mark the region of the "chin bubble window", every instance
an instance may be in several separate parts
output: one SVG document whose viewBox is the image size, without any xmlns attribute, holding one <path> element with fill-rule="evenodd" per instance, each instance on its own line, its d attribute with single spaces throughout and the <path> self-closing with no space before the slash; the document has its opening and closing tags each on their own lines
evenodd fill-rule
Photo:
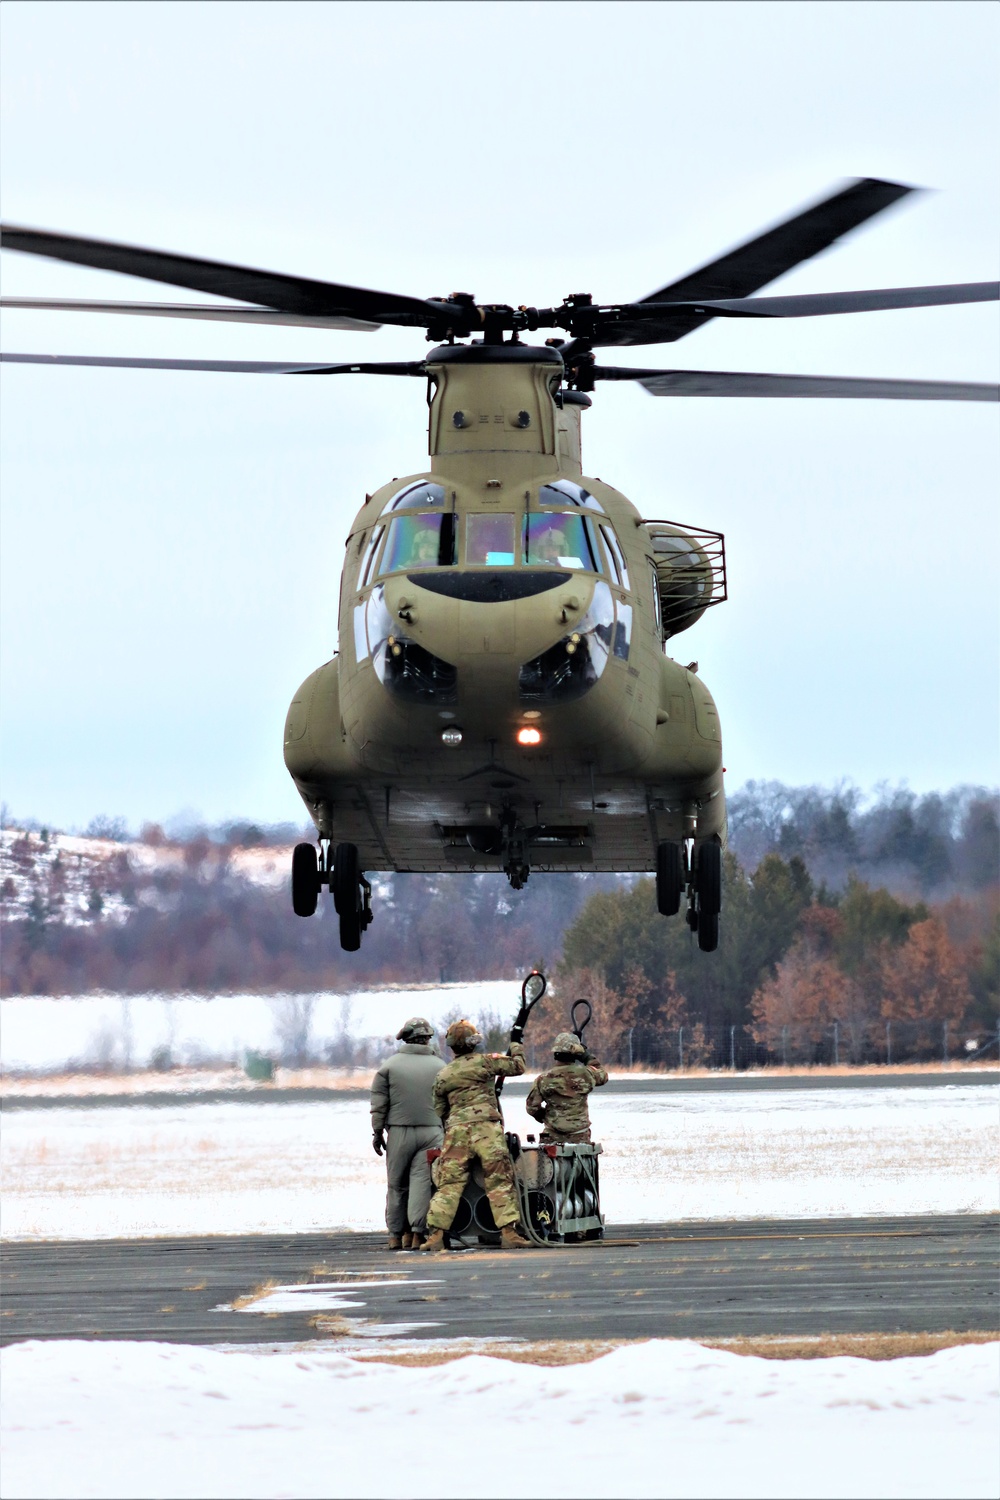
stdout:
<svg viewBox="0 0 1000 1500">
<path fill-rule="evenodd" d="M 554 505 L 565 507 L 567 501 L 574 505 L 604 514 L 603 508 L 592 494 L 580 485 L 568 479 L 558 479 L 541 487 L 539 493 L 539 504 L 544 505 Z"/>
<path fill-rule="evenodd" d="M 582 696 L 600 679 L 609 659 L 615 627 L 614 604 L 609 586 L 602 581 L 597 581 L 589 608 L 583 619 L 554 646 L 520 668 L 519 692 L 522 703 L 567 702 Z"/>
<path fill-rule="evenodd" d="M 454 562 L 454 516 L 436 514 L 420 516 L 400 516 L 391 521 L 379 571 L 381 575 L 398 571 L 450 565 Z"/>
<path fill-rule="evenodd" d="M 528 514 L 524 519 L 522 531 L 522 560 L 527 567 L 550 566 L 599 573 L 604 571 L 589 520 L 577 514 L 560 513 Z"/>
<path fill-rule="evenodd" d="M 515 518 L 513 514 L 492 514 L 470 515 L 466 519 L 466 563 L 470 566 L 504 567 L 513 565 L 515 561 Z"/>
</svg>

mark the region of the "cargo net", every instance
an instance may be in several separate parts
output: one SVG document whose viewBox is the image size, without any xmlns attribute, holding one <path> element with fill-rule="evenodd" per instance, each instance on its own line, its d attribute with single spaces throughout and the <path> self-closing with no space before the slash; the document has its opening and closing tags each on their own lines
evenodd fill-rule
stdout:
<svg viewBox="0 0 1000 1500">
<path fill-rule="evenodd" d="M 727 600 L 727 587 L 724 537 L 721 533 L 668 521 L 647 521 L 642 524 L 650 538 L 655 558 L 663 640 L 668 639 L 693 625 L 707 609 Z"/>
</svg>

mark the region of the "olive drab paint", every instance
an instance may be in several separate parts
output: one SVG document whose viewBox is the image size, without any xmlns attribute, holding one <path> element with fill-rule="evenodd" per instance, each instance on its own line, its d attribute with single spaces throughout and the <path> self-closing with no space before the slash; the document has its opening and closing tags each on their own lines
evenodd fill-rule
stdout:
<svg viewBox="0 0 1000 1500">
<path fill-rule="evenodd" d="M 562 389 L 563 362 L 555 348 L 484 344 L 440 347 L 428 356 L 430 470 L 391 481 L 366 500 L 349 530 L 341 589 L 339 653 L 303 682 L 287 712 L 284 760 L 322 836 L 358 845 L 363 870 L 431 872 L 501 870 L 522 859 L 524 871 L 652 871 L 662 840 L 726 841 L 720 721 L 710 693 L 695 672 L 664 655 L 662 580 L 677 554 L 703 595 L 701 607 L 674 612 L 673 634 L 698 618 L 718 581 L 696 536 L 665 524 L 657 537 L 622 493 L 581 471 L 580 422 L 589 397 Z"/>
</svg>

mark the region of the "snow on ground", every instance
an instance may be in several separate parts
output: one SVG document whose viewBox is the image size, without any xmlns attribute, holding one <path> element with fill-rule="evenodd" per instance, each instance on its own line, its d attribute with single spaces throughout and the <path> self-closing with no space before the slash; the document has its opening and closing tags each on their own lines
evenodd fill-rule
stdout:
<svg viewBox="0 0 1000 1500">
<path fill-rule="evenodd" d="M 997 1177 L 998 1087 L 959 1087 L 635 1095 L 596 1092 L 590 1097 L 595 1139 L 602 1141 L 602 1207 L 610 1224 L 701 1219 L 995 1211 L 1000 1205 Z M 4 1115 L 2 1233 L 9 1238 L 73 1238 L 382 1228 L 385 1164 L 372 1153 L 365 1101 L 335 1100 L 312 1103 L 259 1103 L 10 1111 Z M 538 1128 L 523 1112 L 523 1094 L 503 1096 L 507 1127 L 523 1135 Z"/>
<path fill-rule="evenodd" d="M 4 1494 L 7 1500 L 139 1497 L 436 1497 L 443 1494 L 630 1497 L 992 1497 L 1000 1486 L 997 1422 L 998 1345 L 964 1346 L 926 1357 L 874 1362 L 851 1358 L 776 1362 L 707 1348 L 690 1341 L 653 1341 L 619 1349 L 590 1363 L 548 1369 L 475 1355 L 439 1367 L 409 1368 L 355 1361 L 326 1346 L 263 1352 L 207 1349 L 151 1343 L 30 1342 L 3 1352 L 5 1407 Z"/>
<path fill-rule="evenodd" d="M 156 1049 L 167 1047 L 176 1061 L 196 1063 L 208 1058 L 242 1059 L 247 1050 L 267 1051 L 276 1047 L 282 1020 L 292 1004 L 300 1009 L 311 1002 L 310 1033 L 315 1048 L 346 1036 L 393 1038 L 404 1020 L 415 1014 L 425 1015 L 435 1026 L 455 1010 L 476 1017 L 482 1012 L 497 1012 L 510 1023 L 520 1003 L 520 980 L 506 980 L 338 995 L 326 992 L 303 996 L 90 995 L 61 997 L 11 997 L 0 1000 L 0 1067 L 5 1071 L 56 1071 L 70 1062 L 129 1061 L 129 1066 L 147 1066 Z"/>
</svg>

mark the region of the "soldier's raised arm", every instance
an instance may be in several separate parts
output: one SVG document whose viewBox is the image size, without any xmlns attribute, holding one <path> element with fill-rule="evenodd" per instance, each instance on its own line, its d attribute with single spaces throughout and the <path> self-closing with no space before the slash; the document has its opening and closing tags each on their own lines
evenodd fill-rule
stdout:
<svg viewBox="0 0 1000 1500">
<path fill-rule="evenodd" d="M 609 1074 L 607 1068 L 596 1058 L 592 1056 L 588 1056 L 586 1060 L 585 1065 L 593 1077 L 595 1086 L 602 1086 L 609 1081 Z"/>
<path fill-rule="evenodd" d="M 509 1047 L 509 1055 L 492 1054 L 483 1060 L 489 1063 L 494 1074 L 506 1077 L 522 1075 L 526 1069 L 525 1051 L 522 1042 L 512 1041 Z"/>
</svg>

